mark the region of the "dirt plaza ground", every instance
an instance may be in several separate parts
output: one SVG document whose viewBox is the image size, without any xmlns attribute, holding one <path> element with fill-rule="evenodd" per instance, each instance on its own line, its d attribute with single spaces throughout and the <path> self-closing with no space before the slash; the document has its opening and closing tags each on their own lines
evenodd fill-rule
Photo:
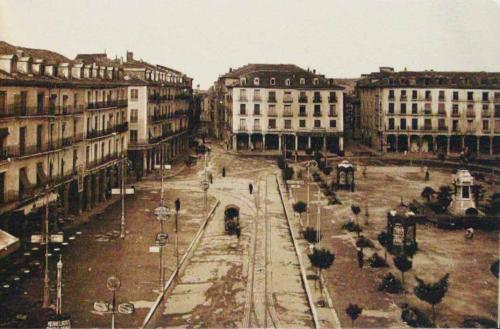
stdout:
<svg viewBox="0 0 500 329">
<path fill-rule="evenodd" d="M 321 204 L 322 246 L 331 249 L 336 256 L 335 262 L 331 269 L 324 271 L 335 308 L 343 324 L 351 322 L 344 311 L 349 303 L 356 303 L 365 309 L 357 322 L 358 327 L 403 327 L 400 308 L 404 300 L 403 294 L 395 295 L 379 292 L 377 287 L 385 273 L 390 271 L 400 278 L 400 274 L 393 264 L 392 257 L 388 257 L 389 269 L 373 269 L 365 262 L 363 269 L 359 269 L 356 256 L 356 235 L 341 229 L 342 225 L 352 218 L 351 204 L 359 205 L 362 210 L 358 220 L 363 230 L 362 234 L 374 242 L 375 250 L 365 249 L 365 260 L 375 251 L 383 257 L 383 249 L 377 241 L 378 232 L 386 229 L 387 211 L 398 205 L 402 200 L 406 202 L 419 198 L 422 190 L 425 186 L 431 186 L 436 190 L 442 185 L 451 183 L 451 173 L 447 171 L 431 170 L 429 183 L 424 180 L 424 174 L 418 166 L 407 167 L 395 166 L 368 166 L 366 177 L 362 177 L 360 170 L 356 172 L 356 192 L 338 191 L 337 196 L 341 201 L 342 205 L 328 205 L 325 199 Z M 478 316 L 497 321 L 498 281 L 490 271 L 490 265 L 498 258 L 499 238 L 496 232 L 477 231 L 473 240 L 465 240 L 463 230 L 454 231 L 439 229 L 429 224 L 417 226 L 417 238 L 419 250 L 413 258 L 413 267 L 405 276 L 408 303 L 421 309 L 430 315 L 430 306 L 418 300 L 413 293 L 417 276 L 427 281 L 436 281 L 446 273 L 450 273 L 449 290 L 442 303 L 437 305 L 437 324 L 443 326 L 460 327 L 465 316 Z M 293 189 L 295 200 L 306 200 L 305 188 Z M 310 184 L 311 199 L 316 199 L 318 188 L 316 184 Z M 316 224 L 316 204 L 311 204 L 311 222 Z M 369 217 L 365 216 L 367 206 Z"/>
</svg>

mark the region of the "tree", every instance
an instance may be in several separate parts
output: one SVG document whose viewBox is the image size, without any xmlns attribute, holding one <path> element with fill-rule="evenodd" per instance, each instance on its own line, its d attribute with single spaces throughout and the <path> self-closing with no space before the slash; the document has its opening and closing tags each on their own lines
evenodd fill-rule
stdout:
<svg viewBox="0 0 500 329">
<path fill-rule="evenodd" d="M 432 187 L 426 186 L 421 193 L 421 196 L 427 200 L 427 202 L 431 202 L 430 201 L 432 197 L 436 192 L 435 191 Z"/>
<path fill-rule="evenodd" d="M 411 269 L 412 267 L 412 260 L 408 258 L 403 254 L 401 254 L 393 258 L 394 265 L 395 265 L 397 269 L 401 272 L 402 277 L 402 281 L 403 287 L 405 282 L 404 277 L 404 273 Z"/>
<path fill-rule="evenodd" d="M 307 211 L 307 207 L 308 207 L 307 203 L 306 203 L 302 201 L 299 201 L 294 204 L 293 205 L 293 209 L 296 213 L 300 214 L 299 215 L 301 219 L 302 214 Z"/>
<path fill-rule="evenodd" d="M 357 225 L 358 223 L 358 216 L 361 211 L 360 207 L 356 205 L 352 205 L 351 208 L 352 211 L 355 216 L 356 222 Z"/>
<path fill-rule="evenodd" d="M 378 234 L 377 238 L 379 242 L 384 248 L 384 259 L 387 263 L 387 250 L 390 246 L 390 236 L 386 231 L 382 231 Z"/>
<path fill-rule="evenodd" d="M 446 211 L 451 203 L 452 199 L 451 195 L 452 195 L 450 187 L 446 185 L 444 185 L 439 188 L 439 191 L 437 195 L 437 200 L 438 204 L 442 207 L 443 212 L 447 212 Z"/>
<path fill-rule="evenodd" d="M 426 283 L 420 278 L 416 277 L 417 285 L 414 290 L 416 296 L 421 300 L 426 302 L 432 306 L 433 321 L 435 325 L 435 305 L 440 303 L 444 297 L 448 289 L 448 283 L 449 273 L 446 273 L 440 280 L 436 282 L 430 283 Z"/>
<path fill-rule="evenodd" d="M 317 230 L 312 227 L 308 227 L 304 230 L 303 235 L 305 240 L 312 244 L 319 242 L 317 232 Z"/>
<path fill-rule="evenodd" d="M 320 282 L 320 289 L 321 287 L 321 278 L 320 280 L 322 270 L 327 269 L 331 267 L 335 259 L 335 255 L 330 252 L 329 250 L 325 249 L 320 249 L 314 248 L 313 253 L 308 255 L 309 258 L 313 267 L 315 267 L 319 272 L 318 278 Z"/>
<path fill-rule="evenodd" d="M 348 307 L 347 307 L 345 311 L 347 315 L 351 318 L 352 322 L 352 327 L 354 327 L 354 322 L 361 314 L 363 309 L 356 304 L 352 304 L 350 303 Z"/>
</svg>

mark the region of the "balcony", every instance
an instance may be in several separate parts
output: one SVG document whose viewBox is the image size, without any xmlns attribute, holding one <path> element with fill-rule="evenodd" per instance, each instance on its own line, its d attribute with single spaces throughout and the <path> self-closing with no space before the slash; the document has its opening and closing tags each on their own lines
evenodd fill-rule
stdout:
<svg viewBox="0 0 500 329">
<path fill-rule="evenodd" d="M 482 117 L 490 117 L 492 112 L 488 110 L 482 110 Z"/>
<path fill-rule="evenodd" d="M 126 153 L 122 153 L 116 152 L 107 155 L 99 159 L 98 159 L 91 161 L 87 161 L 86 164 L 86 169 L 88 170 L 93 168 L 98 167 L 107 163 L 110 162 L 124 158 L 126 155 Z"/>
<path fill-rule="evenodd" d="M 44 116 L 67 115 L 71 115 L 82 114 L 84 111 L 84 105 L 77 105 L 76 107 L 70 106 L 40 106 L 32 107 L 22 106 L 10 104 L 0 110 L 0 118 L 15 117 L 33 117 Z"/>
<path fill-rule="evenodd" d="M 394 101 L 395 100 L 395 96 L 393 95 L 389 95 L 388 98 L 389 101 Z"/>
<path fill-rule="evenodd" d="M 270 111 L 272 110 L 268 111 L 267 116 L 270 117 L 276 117 L 278 116 L 276 111 L 274 110 Z"/>
<path fill-rule="evenodd" d="M 328 115 L 330 117 L 336 117 L 337 116 L 337 112 L 335 111 L 330 111 Z"/>
<path fill-rule="evenodd" d="M 431 131 L 432 129 L 432 125 L 425 125 L 421 127 L 421 130 L 427 131 Z"/>
<path fill-rule="evenodd" d="M 446 111 L 444 110 L 438 110 L 438 116 L 445 117 L 446 115 Z"/>
<path fill-rule="evenodd" d="M 268 103 L 276 103 L 276 97 L 268 97 Z"/>
<path fill-rule="evenodd" d="M 446 126 L 438 126 L 438 130 L 441 131 L 448 131 L 448 127 Z"/>
<path fill-rule="evenodd" d="M 323 114 L 319 111 L 315 111 L 313 115 L 315 117 L 321 117 L 322 115 Z"/>
<path fill-rule="evenodd" d="M 293 117 L 293 112 L 291 111 L 284 111 L 283 113 L 283 117 Z"/>
<path fill-rule="evenodd" d="M 291 96 L 284 96 L 283 101 L 285 103 L 293 103 L 293 97 Z"/>
<path fill-rule="evenodd" d="M 432 101 L 432 96 L 430 95 L 426 95 L 424 99 L 426 101 Z"/>
<path fill-rule="evenodd" d="M 87 139 L 91 139 L 98 138 L 110 135 L 114 133 L 122 133 L 128 131 L 128 122 L 124 122 L 126 123 L 119 124 L 109 128 L 102 130 L 93 130 L 87 131 L 86 138 Z"/>
<path fill-rule="evenodd" d="M 400 97 L 400 101 L 407 101 L 407 95 L 401 95 Z"/>
<path fill-rule="evenodd" d="M 259 125 L 254 125 L 254 131 L 261 131 L 261 126 Z"/>
<path fill-rule="evenodd" d="M 284 130 L 291 130 L 292 128 L 291 124 L 290 126 L 284 126 Z"/>
<path fill-rule="evenodd" d="M 313 129 L 313 131 L 319 131 L 324 132 L 326 129 L 324 127 L 318 126 L 320 127 L 315 126 L 311 129 Z"/>
<path fill-rule="evenodd" d="M 260 95 L 254 95 L 253 97 L 253 101 L 256 102 L 261 102 L 262 100 Z"/>
<path fill-rule="evenodd" d="M 46 143 L 37 144 L 33 145 L 15 145 L 7 146 L 3 147 L 0 151 L 0 159 L 3 160 L 10 158 L 25 157 L 40 154 L 57 150 L 69 147 L 83 140 L 83 134 L 78 135 L 73 137 L 69 137 L 57 139 L 52 140 Z"/>
<path fill-rule="evenodd" d="M 110 101 L 94 102 L 89 102 L 87 105 L 87 109 L 91 110 L 98 109 L 108 108 L 119 107 L 124 107 L 128 106 L 128 101 L 126 100 L 108 100 Z"/>
<path fill-rule="evenodd" d="M 446 100 L 447 99 L 443 96 L 439 96 L 438 99 L 439 102 L 445 102 Z"/>
<path fill-rule="evenodd" d="M 273 131 L 273 130 L 277 130 L 276 126 L 268 126 L 268 130 Z"/>
<path fill-rule="evenodd" d="M 154 115 L 150 117 L 151 122 L 154 123 L 160 122 L 168 119 L 169 117 L 169 115 L 165 113 L 161 114 L 154 114 Z"/>
<path fill-rule="evenodd" d="M 460 114 L 458 110 L 452 110 L 451 116 L 454 117 L 460 117 Z"/>
<path fill-rule="evenodd" d="M 321 103 L 322 101 L 322 97 L 320 96 L 314 96 L 313 101 L 313 103 Z"/>
<path fill-rule="evenodd" d="M 307 113 L 305 112 L 299 112 L 299 117 L 307 117 Z"/>
<path fill-rule="evenodd" d="M 308 97 L 306 96 L 299 96 L 299 103 L 307 103 L 308 101 Z"/>
<path fill-rule="evenodd" d="M 246 125 L 241 125 L 238 130 L 241 131 L 247 131 L 247 129 Z"/>
<path fill-rule="evenodd" d="M 240 95 L 239 100 L 241 102 L 247 102 L 248 101 L 247 96 L 244 96 Z"/>
<path fill-rule="evenodd" d="M 336 96 L 332 97 L 330 96 L 328 97 L 329 103 L 337 103 L 337 98 Z"/>
<path fill-rule="evenodd" d="M 475 118 L 476 115 L 474 111 L 467 111 L 466 117 L 467 116 L 469 118 Z"/>
</svg>

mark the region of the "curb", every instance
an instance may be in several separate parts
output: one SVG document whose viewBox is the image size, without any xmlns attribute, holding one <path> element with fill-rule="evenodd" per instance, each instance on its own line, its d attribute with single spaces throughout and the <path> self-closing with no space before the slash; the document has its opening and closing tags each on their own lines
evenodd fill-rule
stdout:
<svg viewBox="0 0 500 329">
<path fill-rule="evenodd" d="M 276 175 L 276 180 L 280 196 L 286 219 L 287 219 L 288 227 L 290 234 L 299 263 L 301 275 L 302 282 L 306 292 L 308 301 L 311 311 L 313 319 L 314 324 L 314 328 L 320 329 L 320 325 L 313 299 L 312 298 L 308 283 L 305 269 L 300 251 L 296 240 L 295 233 L 290 222 L 288 212 L 283 195 L 281 184 L 279 179 Z"/>
<path fill-rule="evenodd" d="M 216 209 L 220 204 L 220 200 L 217 200 L 216 203 L 208 214 L 186 251 L 179 262 L 179 267 L 176 267 L 174 271 L 172 272 L 163 289 L 161 293 L 157 298 L 154 304 L 146 316 L 140 328 L 142 329 L 146 327 L 163 299 L 167 290 L 168 290 L 176 277 L 184 265 L 185 262 L 194 250 L 194 247 L 197 243 L 201 237 L 210 219 L 213 215 Z"/>
</svg>

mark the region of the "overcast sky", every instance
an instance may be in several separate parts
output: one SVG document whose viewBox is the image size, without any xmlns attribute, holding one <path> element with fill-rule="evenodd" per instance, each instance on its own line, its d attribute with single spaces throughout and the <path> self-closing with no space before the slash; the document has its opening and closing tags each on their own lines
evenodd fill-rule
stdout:
<svg viewBox="0 0 500 329">
<path fill-rule="evenodd" d="M 294 63 L 304 68 L 314 68 L 331 78 L 354 77 L 377 70 L 379 66 L 392 66 L 398 69 L 470 70 L 500 71 L 500 0 L 471 0 L 461 1 L 439 0 L 327 0 L 323 1 L 269 0 L 205 0 L 201 1 L 131 0 L 0 0 L 0 39 L 16 45 L 54 50 L 72 58 L 78 53 L 106 51 L 109 56 L 125 56 L 126 50 L 132 50 L 136 57 L 157 64 L 162 64 L 182 71 L 195 79 L 194 83 L 206 88 L 231 67 L 235 68 L 248 63 Z"/>
</svg>

